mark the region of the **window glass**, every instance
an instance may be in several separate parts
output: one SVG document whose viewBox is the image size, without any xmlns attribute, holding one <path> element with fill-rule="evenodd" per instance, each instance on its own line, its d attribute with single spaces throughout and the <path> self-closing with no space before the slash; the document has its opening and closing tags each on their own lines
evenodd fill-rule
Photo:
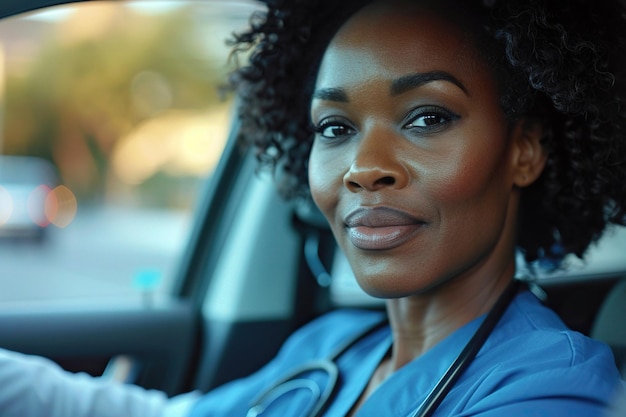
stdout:
<svg viewBox="0 0 626 417">
<path fill-rule="evenodd" d="M 96 301 L 141 303 L 170 294 L 193 224 L 194 208 L 204 181 L 209 179 L 225 145 L 231 114 L 231 98 L 222 92 L 229 66 L 226 39 L 245 26 L 254 4 L 246 1 L 96 2 L 52 8 L 0 21 L 0 305 L 47 300 L 61 303 Z"/>
</svg>

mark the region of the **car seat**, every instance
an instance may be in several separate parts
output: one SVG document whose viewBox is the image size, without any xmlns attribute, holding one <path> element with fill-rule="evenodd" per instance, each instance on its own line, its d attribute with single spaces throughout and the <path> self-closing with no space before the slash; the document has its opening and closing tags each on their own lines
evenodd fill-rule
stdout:
<svg viewBox="0 0 626 417">
<path fill-rule="evenodd" d="M 626 379 L 626 279 L 617 282 L 605 299 L 598 313 L 591 329 L 590 336 L 604 342 L 610 346 L 614 353 L 617 365 L 620 370 L 623 379 Z"/>
</svg>

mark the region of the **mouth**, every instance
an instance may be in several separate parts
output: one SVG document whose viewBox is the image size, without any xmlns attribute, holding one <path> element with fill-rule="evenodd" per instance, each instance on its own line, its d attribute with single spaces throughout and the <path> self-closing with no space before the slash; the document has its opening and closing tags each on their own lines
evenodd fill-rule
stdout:
<svg viewBox="0 0 626 417">
<path fill-rule="evenodd" d="M 412 238 L 424 228 L 426 224 L 425 221 L 401 211 L 395 209 L 384 207 L 376 207 L 374 208 L 361 208 L 354 211 L 346 217 L 345 222 L 349 238 L 353 245 L 360 249 L 378 251 L 396 248 Z"/>
</svg>

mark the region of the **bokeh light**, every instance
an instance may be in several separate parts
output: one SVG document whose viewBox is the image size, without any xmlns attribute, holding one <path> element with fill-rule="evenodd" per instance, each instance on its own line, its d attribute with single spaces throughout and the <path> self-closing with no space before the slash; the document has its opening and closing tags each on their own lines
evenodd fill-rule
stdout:
<svg viewBox="0 0 626 417">
<path fill-rule="evenodd" d="M 76 216 L 78 205 L 77 200 L 73 192 L 67 186 L 60 185 L 53 189 L 47 196 L 45 202 L 45 215 L 49 223 L 50 223 L 60 228 L 64 228 L 70 225 Z"/>
<path fill-rule="evenodd" d="M 0 226 L 6 224 L 10 217 L 13 211 L 13 200 L 10 194 L 4 187 L 0 186 Z"/>
</svg>

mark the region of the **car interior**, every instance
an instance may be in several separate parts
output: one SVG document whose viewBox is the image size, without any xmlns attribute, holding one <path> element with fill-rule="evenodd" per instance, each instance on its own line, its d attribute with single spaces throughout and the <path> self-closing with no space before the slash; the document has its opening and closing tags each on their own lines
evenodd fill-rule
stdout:
<svg viewBox="0 0 626 417">
<path fill-rule="evenodd" d="M 384 303 L 368 296 L 360 290 L 325 221 L 310 200 L 286 201 L 279 196 L 268 173 L 257 171 L 254 155 L 242 149 L 233 139 L 239 126 L 234 116 L 228 140 L 211 178 L 203 184 L 192 219 L 193 228 L 176 271 L 176 282 L 169 297 L 141 306 L 100 303 L 61 306 L 46 304 L 0 306 L 0 348 L 49 357 L 71 372 L 85 372 L 165 391 L 169 396 L 195 389 L 205 391 L 253 372 L 274 356 L 287 336 L 297 328 L 320 315 L 337 308 L 384 309 Z M 533 287 L 571 328 L 606 342 L 612 349 L 622 376 L 626 374 L 626 228 L 615 228 L 591 249 L 587 260 L 567 259 L 568 269 L 552 273 L 539 271 Z M 3 0 L 0 4 L 0 19 L 30 11 L 71 2 L 56 0 Z M 21 276 L 1 276 L 0 280 L 20 280 Z"/>
</svg>

